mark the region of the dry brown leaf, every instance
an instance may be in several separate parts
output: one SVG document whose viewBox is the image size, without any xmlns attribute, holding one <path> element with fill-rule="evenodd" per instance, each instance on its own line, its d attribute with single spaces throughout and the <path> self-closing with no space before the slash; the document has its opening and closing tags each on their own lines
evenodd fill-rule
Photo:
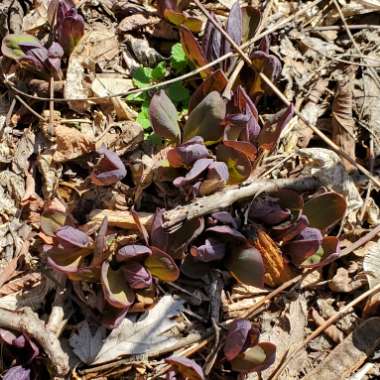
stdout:
<svg viewBox="0 0 380 380">
<path fill-rule="evenodd" d="M 57 146 L 54 152 L 53 157 L 54 162 L 63 162 L 74 159 L 86 153 L 92 152 L 95 148 L 93 140 L 88 137 L 75 128 L 62 125 L 58 125 L 55 129 L 56 141 Z"/>
<path fill-rule="evenodd" d="M 13 275 L 16 270 L 19 257 L 16 257 L 12 259 L 5 268 L 4 267 L 0 273 L 0 290 L 4 283 L 5 283 L 11 279 Z"/>
<path fill-rule="evenodd" d="M 118 228 L 137 230 L 137 226 L 130 211 L 103 210 L 94 210 L 90 215 L 90 221 L 87 225 L 91 224 L 100 225 L 104 218 L 107 217 L 109 226 L 120 227 Z M 144 212 L 138 212 L 138 214 L 140 221 L 146 228 L 150 228 L 151 223 L 153 218 L 153 214 Z"/>
<path fill-rule="evenodd" d="M 42 276 L 41 273 L 35 272 L 31 272 L 33 273 L 28 273 L 18 277 L 4 285 L 0 289 L 0 297 L 2 297 L 19 292 L 19 291 L 23 290 L 25 291 L 40 284 Z"/>
<path fill-rule="evenodd" d="M 139 28 L 141 28 L 145 26 L 157 24 L 160 20 L 160 18 L 149 14 L 137 13 L 139 14 L 136 14 L 130 15 L 126 17 L 119 23 L 118 27 L 118 31 L 121 33 L 129 32 Z"/>
<path fill-rule="evenodd" d="M 355 72 L 352 68 L 350 68 L 345 71 L 347 75 L 343 81 L 339 82 L 337 90 L 332 107 L 333 111 L 332 126 L 332 138 L 335 143 L 342 148 L 342 150 L 354 159 L 356 158 L 355 147 L 356 143 L 355 134 L 355 123 L 352 116 L 353 102 L 352 94 L 353 86 L 352 88 Z M 355 167 L 347 160 L 342 160 L 343 164 L 348 171 L 354 170 Z"/>
<path fill-rule="evenodd" d="M 336 273 L 330 281 L 329 284 L 329 288 L 334 292 L 338 292 L 349 293 L 359 288 L 364 285 L 366 281 L 363 279 L 354 280 L 350 275 L 346 268 L 341 267 L 338 268 Z"/>
<path fill-rule="evenodd" d="M 95 72 L 95 65 L 103 65 L 114 58 L 119 52 L 119 44 L 115 32 L 104 27 L 92 31 L 85 34 L 79 42 L 70 56 L 69 62 L 66 74 L 66 83 L 64 91 L 65 98 L 78 99 L 87 98 L 90 94 L 90 90 L 87 81 L 86 71 L 90 73 Z M 68 103 L 72 109 L 78 112 L 83 112 L 89 109 L 90 103 L 87 101 L 72 101 Z"/>
<path fill-rule="evenodd" d="M 295 276 L 294 272 L 285 260 L 279 248 L 274 242 L 265 232 L 261 230 L 257 230 L 257 239 L 253 241 L 253 245 L 259 250 L 263 259 L 264 264 L 265 268 L 265 273 L 264 282 L 269 286 L 273 287 L 278 286 L 289 280 Z"/>
</svg>

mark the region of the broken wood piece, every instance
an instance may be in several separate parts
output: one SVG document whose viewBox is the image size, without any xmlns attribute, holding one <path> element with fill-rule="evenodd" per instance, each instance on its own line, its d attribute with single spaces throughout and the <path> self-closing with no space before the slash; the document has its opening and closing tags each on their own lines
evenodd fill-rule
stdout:
<svg viewBox="0 0 380 380">
<path fill-rule="evenodd" d="M 374 351 L 380 342 L 380 317 L 374 317 L 365 321 L 358 327 L 342 342 L 313 370 L 302 379 L 305 380 L 318 380 L 322 378 L 325 380 L 333 380 L 346 379 L 363 364 Z"/>
</svg>

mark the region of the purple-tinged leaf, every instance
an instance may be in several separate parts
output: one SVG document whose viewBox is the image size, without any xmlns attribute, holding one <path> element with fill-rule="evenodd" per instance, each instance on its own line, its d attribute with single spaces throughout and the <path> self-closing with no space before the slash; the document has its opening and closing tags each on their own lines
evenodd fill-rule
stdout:
<svg viewBox="0 0 380 380">
<path fill-rule="evenodd" d="M 164 360 L 169 364 L 173 366 L 176 372 L 180 374 L 188 380 L 206 380 L 202 369 L 194 360 L 189 359 L 185 357 L 180 357 L 172 356 Z"/>
<path fill-rule="evenodd" d="M 40 48 L 35 48 L 29 49 L 26 53 L 25 57 L 21 58 L 20 59 L 21 64 L 29 65 L 33 70 L 39 71 L 43 71 L 45 68 L 45 63 L 47 62 L 48 58 L 48 52 L 46 48 L 44 47 L 38 47 Z"/>
<path fill-rule="evenodd" d="M 227 114 L 225 120 L 227 122 L 235 126 L 242 127 L 246 125 L 250 119 L 251 117 L 251 115 L 243 113 L 237 113 L 235 114 Z"/>
<path fill-rule="evenodd" d="M 193 182 L 202 175 L 213 162 L 213 159 L 203 158 L 196 161 L 191 169 L 186 175 L 185 177 L 177 177 L 173 182 L 174 186 L 178 187 L 182 187 L 187 185 Z"/>
<path fill-rule="evenodd" d="M 113 307 L 107 303 L 105 303 L 101 316 L 102 318 L 102 323 L 106 328 L 111 329 L 118 327 L 125 317 L 128 312 L 129 308 L 129 306 L 123 309 Z"/>
<path fill-rule="evenodd" d="M 209 273 L 211 269 L 213 264 L 200 261 L 197 261 L 193 256 L 189 254 L 184 259 L 181 265 L 181 272 L 186 276 L 192 279 L 200 279 L 205 276 Z"/>
<path fill-rule="evenodd" d="M 269 197 L 259 198 L 252 202 L 249 213 L 249 217 L 264 223 L 268 225 L 275 225 L 280 223 L 286 220 L 290 217 L 290 212 L 287 210 L 283 210 L 277 201 L 273 198 Z"/>
<path fill-rule="evenodd" d="M 250 161 L 254 161 L 256 159 L 257 155 L 257 150 L 255 146 L 249 142 L 243 141 L 232 141 L 226 140 L 222 143 L 226 146 L 234 149 L 244 154 Z"/>
<path fill-rule="evenodd" d="M 102 265 L 101 272 L 101 282 L 104 296 L 108 303 L 114 307 L 121 309 L 125 309 L 132 305 L 135 298 L 135 294 L 128 284 L 123 273 L 122 269 L 114 270 L 110 266 L 109 262 L 105 261 Z"/>
<path fill-rule="evenodd" d="M 321 246 L 316 253 L 308 258 L 302 263 L 302 267 L 311 268 L 316 268 L 324 266 L 334 261 L 339 258 L 340 254 L 340 250 L 339 241 L 336 237 L 332 236 L 328 236 L 323 238 Z"/>
<path fill-rule="evenodd" d="M 106 186 L 114 184 L 125 177 L 127 173 L 126 169 L 123 163 L 120 158 L 116 153 L 109 150 L 104 146 L 100 147 L 97 152 L 97 153 L 102 156 L 100 160 L 94 168 L 93 172 L 91 174 L 91 180 L 95 185 L 100 186 Z"/>
<path fill-rule="evenodd" d="M 12 59 L 17 61 L 18 60 L 25 57 L 28 50 L 37 48 L 41 48 L 43 47 L 40 41 L 35 37 L 31 35 L 27 34 L 9 34 L 4 37 L 2 41 L 1 50 L 2 54 L 8 58 Z"/>
<path fill-rule="evenodd" d="M 3 378 L 3 380 L 30 380 L 31 378 L 31 370 L 23 367 L 20 364 L 19 366 L 15 366 L 10 368 L 5 374 Z"/>
<path fill-rule="evenodd" d="M 256 248 L 252 247 L 236 246 L 238 247 L 233 247 L 232 251 L 227 261 L 226 266 L 233 276 L 240 282 L 244 284 L 259 287 L 263 287 L 264 283 L 264 278 L 265 270 L 263 261 L 260 252 Z"/>
<path fill-rule="evenodd" d="M 282 131 L 293 116 L 294 112 L 294 106 L 291 104 L 283 113 L 275 123 L 266 123 L 260 133 L 258 137 L 258 143 L 259 149 L 263 151 L 272 152 L 276 146 L 279 138 Z"/>
<path fill-rule="evenodd" d="M 206 23 L 204 35 L 202 41 L 202 48 L 205 55 L 208 61 L 212 61 L 220 57 L 221 53 L 222 38 L 222 34 L 220 32 L 208 18 Z M 215 15 L 211 12 L 211 17 L 216 21 Z"/>
<path fill-rule="evenodd" d="M 198 42 L 195 38 L 191 31 L 185 27 L 180 27 L 180 38 L 182 46 L 189 60 L 197 67 L 205 66 L 208 62 Z M 202 78 L 206 78 L 212 74 L 211 69 L 205 69 L 200 74 Z M 191 137 L 195 136 L 196 134 L 192 136 Z M 184 139 L 187 140 L 188 138 Z"/>
<path fill-rule="evenodd" d="M 151 275 L 163 281 L 170 282 L 176 281 L 179 276 L 179 270 L 175 262 L 172 257 L 167 254 L 159 249 L 155 247 L 151 247 L 152 251 L 152 255 L 145 259 L 144 266 L 150 271 Z"/>
<path fill-rule="evenodd" d="M 237 184 L 242 182 L 246 180 L 250 176 L 252 168 L 250 161 L 245 153 L 234 148 L 223 145 L 218 145 L 216 149 L 216 156 L 218 161 L 222 161 L 226 163 L 228 167 L 229 171 L 229 184 Z"/>
<path fill-rule="evenodd" d="M 206 239 L 204 244 L 198 247 L 191 247 L 191 255 L 198 261 L 205 262 L 209 262 L 221 260 L 224 258 L 226 251 L 226 247 L 225 243 L 223 243 L 215 239 L 209 238 L 211 239 Z"/>
<path fill-rule="evenodd" d="M 172 149 L 167 152 L 167 158 L 171 166 L 176 167 L 186 167 L 193 164 L 196 161 L 203 158 L 206 158 L 210 155 L 201 137 L 197 136 L 187 142 Z"/>
<path fill-rule="evenodd" d="M 164 90 L 161 90 L 153 96 L 150 103 L 149 110 L 149 114 L 153 129 L 159 136 L 170 140 L 178 143 L 181 139 L 181 131 L 177 119 L 177 111 L 174 104 L 166 94 Z"/>
<path fill-rule="evenodd" d="M 67 9 L 67 5 L 65 4 L 65 0 L 62 0 L 58 5 L 56 23 L 55 32 L 56 36 L 56 40 L 60 43 L 64 50 L 67 55 L 71 53 L 81 38 L 84 34 L 85 23 L 83 18 L 74 7 Z"/>
<path fill-rule="evenodd" d="M 280 189 L 278 192 L 271 194 L 273 197 L 278 199 L 278 202 L 280 206 L 284 209 L 288 209 L 296 213 L 303 209 L 304 205 L 304 202 L 302 196 L 297 193 L 296 191 L 288 189 Z"/>
<path fill-rule="evenodd" d="M 243 319 L 235 319 L 229 326 L 224 346 L 224 354 L 228 361 L 235 359 L 240 353 L 248 347 L 247 344 L 249 344 L 251 340 L 250 337 L 250 332 L 252 328 L 252 325 L 250 321 Z"/>
<path fill-rule="evenodd" d="M 67 248 L 87 248 L 92 247 L 93 241 L 87 234 L 80 230 L 71 226 L 65 225 L 56 230 L 55 236 L 57 241 L 62 247 Z"/>
<path fill-rule="evenodd" d="M 30 363 L 39 355 L 40 351 L 38 347 L 30 337 L 25 333 L 24 333 L 20 335 L 13 341 L 13 346 L 17 348 L 22 349 L 23 357 L 26 363 Z"/>
<path fill-rule="evenodd" d="M 247 349 L 247 350 L 239 354 L 236 358 L 231 361 L 232 369 L 236 371 L 244 373 L 255 372 L 260 372 L 266 369 L 274 363 L 276 354 L 276 346 L 271 343 L 267 342 L 262 342 L 255 346 Z"/>
<path fill-rule="evenodd" d="M 164 379 L 169 380 L 179 380 L 176 375 L 175 371 L 168 371 L 166 374 L 166 378 Z"/>
<path fill-rule="evenodd" d="M 152 254 L 152 250 L 148 247 L 144 245 L 127 245 L 118 250 L 117 254 L 116 255 L 116 261 L 119 262 L 128 262 L 132 260 L 136 260 L 139 261 L 144 260 L 149 256 Z"/>
<path fill-rule="evenodd" d="M 108 219 L 105 215 L 96 236 L 95 243 L 94 255 L 92 261 L 91 266 L 95 267 L 99 267 L 106 258 L 104 254 L 105 251 L 107 247 L 106 244 L 106 236 L 108 228 Z"/>
<path fill-rule="evenodd" d="M 9 345 L 13 345 L 14 340 L 17 338 L 15 334 L 12 332 L 8 330 L 1 328 L 0 329 L 0 340 Z"/>
<path fill-rule="evenodd" d="M 55 76 L 59 79 L 61 75 L 61 60 L 64 54 L 63 48 L 62 47 L 59 43 L 55 42 L 54 41 L 50 47 L 49 46 L 48 53 L 48 58 L 47 60 L 50 71 L 51 72 L 57 75 Z"/>
<path fill-rule="evenodd" d="M 160 16 L 163 18 L 165 17 L 165 10 L 171 9 L 172 10 L 177 10 L 177 1 L 175 0 L 158 0 L 157 3 L 158 11 Z"/>
<path fill-rule="evenodd" d="M 208 170 L 206 179 L 202 182 L 200 184 L 198 192 L 202 196 L 211 194 L 222 189 L 227 184 L 229 177 L 229 171 L 227 165 L 223 162 L 217 162 L 210 163 Z"/>
<path fill-rule="evenodd" d="M 301 233 L 303 229 L 309 226 L 308 220 L 307 220 L 306 216 L 302 215 L 299 219 L 294 221 L 287 221 L 280 224 L 271 228 L 271 234 L 275 240 L 285 242 L 287 242 L 291 240 Z"/>
<path fill-rule="evenodd" d="M 261 12 L 256 8 L 250 6 L 246 6 L 242 8 L 242 42 L 245 42 L 252 38 L 256 33 L 258 27 L 261 21 Z"/>
<path fill-rule="evenodd" d="M 321 233 L 319 229 L 309 227 L 305 227 L 302 231 L 295 239 L 283 245 L 283 249 L 290 257 L 292 261 L 295 265 L 300 265 L 308 258 L 314 255 L 318 250 L 321 246 L 323 238 Z"/>
<path fill-rule="evenodd" d="M 197 88 L 192 95 L 189 101 L 189 113 L 191 113 L 194 108 L 211 92 L 216 91 L 219 93 L 223 92 L 226 86 L 228 81 L 225 75 L 222 70 L 217 70 L 208 77 L 205 80 L 201 85 L 197 87 Z"/>
<path fill-rule="evenodd" d="M 230 10 L 229 15 L 227 20 L 226 31 L 232 39 L 237 45 L 241 45 L 242 33 L 242 13 L 239 2 L 240 1 L 236 1 L 232 6 Z M 232 48 L 231 44 L 225 39 L 223 41 L 223 54 L 230 52 Z"/>
<path fill-rule="evenodd" d="M 221 226 L 216 226 L 210 227 L 206 229 L 206 232 L 215 234 L 222 239 L 227 241 L 227 242 L 232 240 L 236 242 L 246 242 L 246 237 L 237 230 L 227 225 L 223 225 Z"/>
<path fill-rule="evenodd" d="M 122 268 L 126 279 L 129 285 L 133 289 L 142 289 L 150 287 L 152 284 L 152 278 L 150 274 L 140 263 L 131 261 L 133 262 L 127 262 Z"/>
<path fill-rule="evenodd" d="M 234 104 L 240 112 L 244 113 L 248 112 L 251 115 L 257 120 L 258 118 L 258 112 L 256 107 L 254 103 L 245 90 L 241 85 L 239 85 L 236 90 L 233 98 Z"/>
<path fill-rule="evenodd" d="M 212 91 L 204 97 L 202 101 L 192 110 L 186 123 L 184 129 L 184 140 L 187 141 L 196 136 L 200 136 L 205 140 L 206 145 L 217 142 L 223 137 L 223 129 L 221 124 L 226 115 L 226 104 L 220 93 L 216 91 Z"/>
<path fill-rule="evenodd" d="M 340 194 L 333 192 L 327 192 L 316 196 L 307 201 L 304 206 L 303 212 L 307 217 L 309 221 L 311 227 L 318 228 L 322 230 L 326 230 L 330 228 L 340 221 L 344 216 L 346 212 L 347 204 L 345 198 Z"/>
<path fill-rule="evenodd" d="M 151 245 L 160 249 L 165 252 L 169 253 L 173 257 L 182 256 L 181 250 L 185 248 L 189 242 L 193 240 L 203 232 L 204 228 L 204 218 L 196 218 L 185 221 L 181 228 L 173 232 L 168 232 L 162 227 L 163 223 L 163 217 L 164 209 L 157 209 L 153 221 L 151 231 Z"/>
<path fill-rule="evenodd" d="M 48 265 L 57 271 L 64 273 L 67 275 L 78 272 L 79 267 L 82 262 L 85 255 L 91 253 L 91 250 L 88 250 L 84 253 L 85 249 L 70 250 L 69 252 L 67 248 L 62 248 L 47 246 L 43 247 L 47 252 L 47 261 Z"/>
<path fill-rule="evenodd" d="M 235 229 L 239 228 L 235 218 L 232 216 L 230 212 L 224 211 L 219 211 L 211 214 L 211 217 L 221 224 L 228 225 Z"/>
</svg>

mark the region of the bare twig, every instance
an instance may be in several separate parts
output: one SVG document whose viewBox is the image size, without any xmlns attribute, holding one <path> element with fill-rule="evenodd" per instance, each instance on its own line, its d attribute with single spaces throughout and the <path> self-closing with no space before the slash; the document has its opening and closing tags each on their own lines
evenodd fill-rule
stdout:
<svg viewBox="0 0 380 380">
<path fill-rule="evenodd" d="M 57 337 L 47 329 L 44 322 L 38 318 L 37 314 L 33 312 L 30 308 L 26 308 L 16 311 L 0 308 L 0 327 L 26 333 L 40 345 L 50 360 L 51 366 L 56 376 L 62 378 L 68 373 L 70 368 L 67 354 L 63 350 Z"/>
<path fill-rule="evenodd" d="M 197 199 L 191 203 L 186 205 L 177 207 L 164 213 L 164 228 L 168 229 L 182 222 L 187 219 L 190 220 L 213 212 L 228 207 L 237 201 L 250 197 L 263 192 L 274 192 L 281 188 L 287 188 L 302 191 L 316 189 L 320 184 L 318 180 L 313 177 L 303 177 L 305 178 L 272 180 L 266 180 L 252 179 L 251 182 L 237 186 L 232 186 L 208 196 Z"/>
</svg>

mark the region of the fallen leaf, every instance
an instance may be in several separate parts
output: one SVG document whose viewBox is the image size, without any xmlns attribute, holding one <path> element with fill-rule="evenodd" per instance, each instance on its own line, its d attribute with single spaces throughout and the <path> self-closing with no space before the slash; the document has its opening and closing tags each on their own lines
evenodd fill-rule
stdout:
<svg viewBox="0 0 380 380">
<path fill-rule="evenodd" d="M 69 127 L 62 125 L 57 125 L 55 129 L 56 141 L 57 146 L 53 154 L 53 160 L 57 162 L 63 162 L 74 159 L 92 151 L 96 148 L 93 141 L 94 140 L 80 132 L 79 130 L 73 127 Z"/>
<path fill-rule="evenodd" d="M 91 364 L 95 359 L 102 346 L 102 342 L 104 338 L 105 334 L 105 329 L 101 327 L 96 329 L 95 333 L 92 334 L 90 327 L 87 321 L 83 321 L 77 328 L 77 332 L 73 332 L 69 339 L 70 346 L 72 347 L 74 352 L 81 361 L 87 364 Z"/>
<path fill-rule="evenodd" d="M 179 314 L 183 309 L 183 300 L 175 299 L 170 295 L 164 295 L 154 307 L 148 311 L 142 318 L 138 320 L 134 317 L 128 317 L 123 320 L 120 325 L 111 332 L 104 340 L 101 348 L 93 362 L 97 364 L 114 359 L 122 355 L 148 354 L 149 352 L 153 352 L 162 347 L 166 347 L 176 341 L 175 338 L 163 334 L 175 326 L 176 322 L 170 319 Z"/>
</svg>

